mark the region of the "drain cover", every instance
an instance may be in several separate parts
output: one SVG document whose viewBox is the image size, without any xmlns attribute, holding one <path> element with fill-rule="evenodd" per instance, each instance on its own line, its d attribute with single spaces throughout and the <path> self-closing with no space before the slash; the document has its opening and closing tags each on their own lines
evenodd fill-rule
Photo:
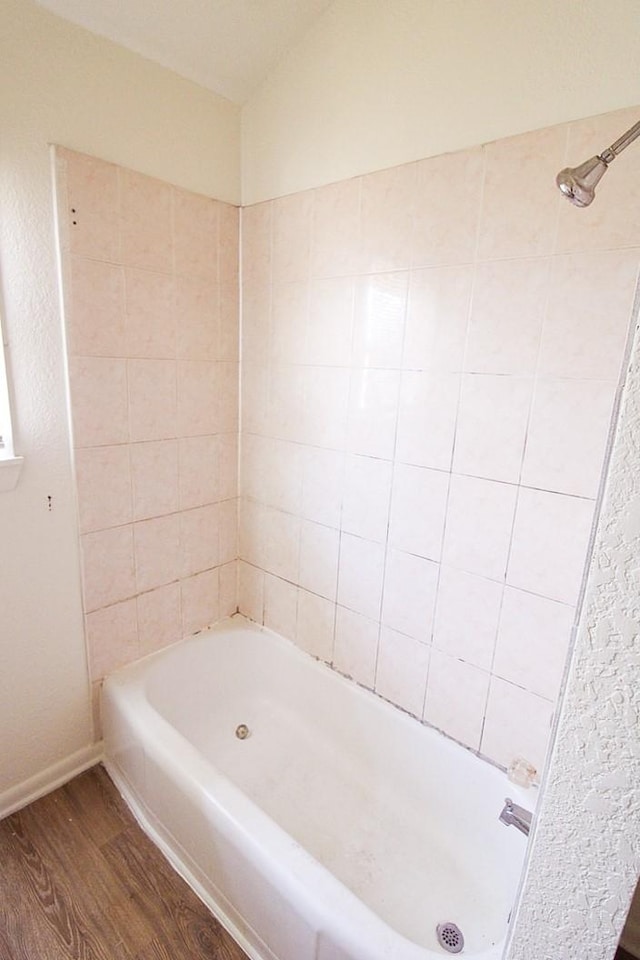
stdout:
<svg viewBox="0 0 640 960">
<path fill-rule="evenodd" d="M 457 925 L 451 922 L 446 922 L 437 925 L 436 932 L 439 943 L 448 953 L 461 953 L 464 947 L 464 937 Z"/>
</svg>

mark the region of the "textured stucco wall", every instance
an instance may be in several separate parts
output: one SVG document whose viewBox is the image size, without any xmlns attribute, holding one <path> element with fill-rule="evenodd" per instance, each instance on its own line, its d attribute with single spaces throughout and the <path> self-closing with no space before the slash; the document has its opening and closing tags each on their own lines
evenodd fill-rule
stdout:
<svg viewBox="0 0 640 960">
<path fill-rule="evenodd" d="M 508 960 L 602 960 L 613 957 L 640 870 L 640 540 L 640 336 L 637 329 L 618 422 L 581 619 L 546 780 L 520 902 L 506 956 Z"/>
</svg>

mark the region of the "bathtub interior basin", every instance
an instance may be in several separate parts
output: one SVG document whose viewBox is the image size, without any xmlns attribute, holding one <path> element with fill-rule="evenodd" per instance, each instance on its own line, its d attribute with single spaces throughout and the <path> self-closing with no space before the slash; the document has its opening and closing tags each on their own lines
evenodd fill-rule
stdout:
<svg viewBox="0 0 640 960">
<path fill-rule="evenodd" d="M 138 818 L 252 956 L 282 960 L 426 960 L 447 955 L 435 932 L 441 923 L 454 923 L 464 935 L 464 954 L 487 960 L 499 959 L 526 849 L 526 837 L 497 821 L 506 795 L 531 809 L 536 793 L 515 788 L 501 771 L 312 659 L 284 639 L 237 616 L 210 631 L 173 646 L 110 677 L 104 685 L 103 706 L 107 766 Z"/>
</svg>

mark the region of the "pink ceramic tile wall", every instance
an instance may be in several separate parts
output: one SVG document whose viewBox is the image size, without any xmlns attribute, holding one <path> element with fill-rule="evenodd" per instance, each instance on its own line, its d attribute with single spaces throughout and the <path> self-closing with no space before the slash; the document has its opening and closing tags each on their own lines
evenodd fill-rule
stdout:
<svg viewBox="0 0 640 960">
<path fill-rule="evenodd" d="M 243 613 L 288 635 L 308 651 L 505 767 L 516 755 L 542 766 L 574 617 L 614 397 L 623 357 L 640 257 L 640 152 L 627 151 L 600 185 L 594 206 L 579 211 L 561 198 L 553 183 L 558 169 L 595 154 L 637 119 L 637 111 L 623 111 L 388 170 L 244 209 L 243 213 L 243 387 L 240 603 Z"/>
<path fill-rule="evenodd" d="M 126 663 L 196 631 L 237 609 L 238 277 L 239 214 L 236 208 L 87 156 L 61 149 L 57 150 L 57 185 L 71 404 L 82 553 L 84 602 L 91 676 L 94 682 Z"/>
</svg>

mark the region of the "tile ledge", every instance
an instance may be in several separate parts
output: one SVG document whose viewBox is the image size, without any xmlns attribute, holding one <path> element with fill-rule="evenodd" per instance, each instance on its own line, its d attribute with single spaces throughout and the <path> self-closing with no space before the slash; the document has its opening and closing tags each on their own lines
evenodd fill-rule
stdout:
<svg viewBox="0 0 640 960">
<path fill-rule="evenodd" d="M 24 457 L 0 457 L 0 493 L 11 491 L 16 487 L 24 462 Z"/>
</svg>

